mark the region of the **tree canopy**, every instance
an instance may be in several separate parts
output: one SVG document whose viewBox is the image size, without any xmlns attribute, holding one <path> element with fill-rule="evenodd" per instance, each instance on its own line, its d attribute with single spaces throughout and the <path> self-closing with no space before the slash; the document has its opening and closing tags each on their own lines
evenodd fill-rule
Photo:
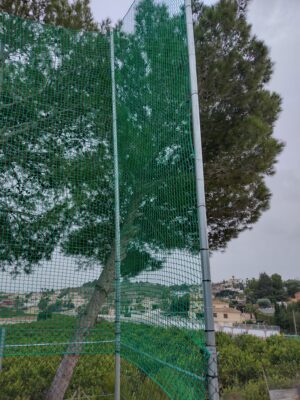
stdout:
<svg viewBox="0 0 300 400">
<path fill-rule="evenodd" d="M 195 10 L 195 35 L 200 99 L 207 206 L 211 249 L 224 248 L 231 239 L 237 237 L 240 232 L 251 227 L 269 207 L 271 194 L 265 183 L 265 177 L 274 174 L 276 159 L 284 145 L 273 137 L 273 129 L 280 110 L 281 99 L 278 94 L 268 90 L 266 86 L 272 76 L 273 66 L 267 46 L 251 33 L 251 27 L 246 18 L 246 2 L 242 2 L 244 12 L 239 12 L 237 1 L 221 0 L 214 6 L 198 6 Z"/>
<path fill-rule="evenodd" d="M 283 281 L 281 275 L 275 273 L 270 276 L 266 273 L 261 273 L 258 279 L 253 278 L 247 281 L 245 292 L 247 296 L 247 300 L 251 303 L 256 303 L 258 299 L 269 299 L 273 303 L 284 301 L 295 294 L 300 285 L 300 281 L 294 280 Z"/>
<path fill-rule="evenodd" d="M 1 0 L 0 12 L 5 12 L 10 14 L 17 15 L 23 18 L 27 18 L 46 23 L 73 29 L 82 29 L 90 31 L 98 30 L 98 24 L 94 21 L 90 7 L 90 0 L 77 0 L 73 1 L 65 0 Z"/>
<path fill-rule="evenodd" d="M 2 193 L 2 264 L 21 265 L 28 271 L 35 262 L 49 258 L 58 245 L 66 254 L 88 257 L 104 262 L 109 253 L 113 235 L 112 153 L 110 145 L 111 111 L 108 40 L 105 35 L 96 37 L 91 33 L 84 34 L 46 27 L 40 35 L 30 22 L 23 26 L 25 39 L 33 44 L 30 48 L 20 35 L 9 36 L 9 29 L 21 29 L 20 22 L 4 17 L 4 47 L 1 54 L 1 100 L 2 152 L 4 156 L 1 169 Z M 193 190 L 191 153 L 186 139 L 187 107 L 181 103 L 181 90 L 186 91 L 188 74 L 172 89 L 170 82 L 176 78 L 176 57 L 185 57 L 185 49 L 176 33 L 183 16 L 170 16 L 165 8 L 146 0 L 140 4 L 136 19 L 136 34 L 119 36 L 119 57 L 127 57 L 128 66 L 119 68 L 126 91 L 120 91 L 120 118 L 127 119 L 126 132 L 132 132 L 132 136 L 124 137 L 120 128 L 120 151 L 124 201 L 122 207 L 124 236 L 140 236 L 139 240 L 131 240 L 126 245 L 129 258 L 123 262 L 123 273 L 130 275 L 138 273 L 137 266 L 160 267 L 162 261 L 152 256 L 157 246 L 165 250 L 176 248 L 197 250 L 197 229 L 193 223 L 195 211 L 192 197 L 188 198 L 189 191 Z M 269 206 L 270 193 L 263 179 L 274 172 L 274 163 L 283 146 L 271 135 L 280 107 L 280 97 L 265 88 L 272 74 L 272 66 L 267 47 L 252 34 L 244 12 L 239 12 L 234 2 L 224 0 L 209 8 L 198 3 L 194 11 L 196 47 L 199 83 L 210 246 L 212 250 L 223 249 L 230 240 L 252 225 Z M 12 2 L 8 0 L 1 5 L 1 10 L 49 23 L 90 30 L 96 29 L 87 1 L 26 1 Z M 173 43 L 161 43 L 160 39 L 169 29 L 174 31 Z M 171 186 L 184 193 L 181 198 L 167 198 Z M 161 105 L 153 120 L 153 110 L 158 103 L 150 99 L 155 90 Z M 154 187 L 151 181 L 159 172 L 164 179 Z M 171 121 L 167 110 L 177 110 L 178 119 Z M 25 65 L 14 56 L 17 52 L 29 60 Z M 156 133 L 145 147 L 147 130 Z M 180 218 L 183 214 L 189 219 L 183 231 Z M 129 210 L 134 199 L 137 212 L 133 217 Z M 143 125 L 143 133 L 132 118 L 133 114 Z M 130 60 L 125 43 L 136 58 Z M 125 216 L 130 214 L 130 224 L 124 224 Z M 147 63 L 153 66 L 152 74 L 147 72 Z M 161 49 L 159 54 L 154 51 L 159 42 Z M 8 177 L 14 184 L 6 188 Z M 159 228 L 161 241 L 154 234 Z M 163 154 L 172 149 L 172 155 Z M 156 68 L 164 63 L 165 69 Z M 174 240 L 170 244 L 170 231 Z"/>
<path fill-rule="evenodd" d="M 0 152 L 1 156 L 0 175 L 1 232 L 0 257 L 2 267 L 17 272 L 23 269 L 29 273 L 34 265 L 43 260 L 51 258 L 55 249 L 59 248 L 67 254 L 71 246 L 74 254 L 91 257 L 104 262 L 111 245 L 113 232 L 112 218 L 113 212 L 112 167 L 111 144 L 111 91 L 109 44 L 106 36 L 99 33 L 84 33 L 38 24 L 2 14 L 1 43 L 5 43 L 1 50 L 0 113 L 1 131 Z M 77 230 L 81 230 L 81 239 L 72 247 Z M 88 237 L 91 225 L 93 229 L 93 235 Z M 101 204 L 101 213 L 99 216 L 99 204 Z"/>
</svg>

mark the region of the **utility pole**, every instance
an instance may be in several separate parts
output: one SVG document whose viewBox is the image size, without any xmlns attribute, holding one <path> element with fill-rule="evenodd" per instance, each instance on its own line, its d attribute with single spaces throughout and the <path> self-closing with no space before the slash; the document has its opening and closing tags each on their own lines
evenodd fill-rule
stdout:
<svg viewBox="0 0 300 400">
<path fill-rule="evenodd" d="M 207 224 L 205 194 L 203 165 L 199 105 L 195 47 L 193 23 L 191 0 L 185 0 L 186 25 L 187 33 L 190 79 L 190 88 L 192 107 L 193 137 L 195 156 L 196 190 L 197 198 L 198 222 L 200 241 L 201 263 L 204 300 L 205 327 L 206 339 L 206 346 L 209 352 L 208 371 L 208 388 L 209 400 L 219 400 L 218 372 L 217 367 L 217 357 L 215 335 L 213 313 L 212 293 L 209 254 Z"/>
<path fill-rule="evenodd" d="M 295 312 L 293 309 L 292 311 L 293 316 L 294 328 L 295 333 L 296 337 L 298 335 L 297 326 L 295 314 Z"/>
</svg>

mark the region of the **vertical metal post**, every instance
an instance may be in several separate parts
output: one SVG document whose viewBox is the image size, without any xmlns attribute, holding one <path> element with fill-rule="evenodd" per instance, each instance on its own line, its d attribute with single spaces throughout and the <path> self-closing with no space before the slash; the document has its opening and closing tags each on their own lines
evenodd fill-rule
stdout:
<svg viewBox="0 0 300 400">
<path fill-rule="evenodd" d="M 0 328 L 0 373 L 2 370 L 2 364 L 4 351 L 5 337 L 6 332 L 5 328 Z"/>
<path fill-rule="evenodd" d="M 185 0 L 186 26 L 187 32 L 190 78 L 190 85 L 192 108 L 193 136 L 195 156 L 196 188 L 197 198 L 198 220 L 200 239 L 201 262 L 204 300 L 205 323 L 206 341 L 206 345 L 210 355 L 208 367 L 208 391 L 210 400 L 219 400 L 218 372 L 217 369 L 217 357 L 214 325 L 211 281 L 207 227 L 203 164 L 202 151 L 201 132 L 198 91 L 195 46 L 191 0 Z"/>
<path fill-rule="evenodd" d="M 121 294 L 120 285 L 120 280 L 121 276 L 120 269 L 120 213 L 119 190 L 119 178 L 118 155 L 117 126 L 116 99 L 115 74 L 115 65 L 114 42 L 114 33 L 111 29 L 110 39 L 111 57 L 111 68 L 112 90 L 112 100 L 113 134 L 114 171 L 115 202 L 115 391 L 114 400 L 120 400 L 120 385 L 121 363 L 120 357 L 121 343 L 120 308 L 120 298 Z"/>
</svg>

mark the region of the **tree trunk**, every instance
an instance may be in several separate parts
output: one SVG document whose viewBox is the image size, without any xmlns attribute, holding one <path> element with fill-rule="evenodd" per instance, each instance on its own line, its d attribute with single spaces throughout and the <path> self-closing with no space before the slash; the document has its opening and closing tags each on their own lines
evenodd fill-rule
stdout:
<svg viewBox="0 0 300 400">
<path fill-rule="evenodd" d="M 110 292 L 114 289 L 115 267 L 115 243 L 113 242 L 111 254 L 105 266 L 98 279 L 91 299 L 84 314 L 80 319 L 73 342 L 69 344 L 67 351 L 62 360 L 57 370 L 54 378 L 49 389 L 46 393 L 45 400 L 63 400 L 66 391 L 69 385 L 75 368 L 80 357 L 80 353 L 83 345 L 81 343 L 89 334 L 91 328 L 95 325 L 100 309 L 105 302 Z M 127 216 L 126 221 L 123 225 L 120 244 L 121 250 L 121 259 L 125 258 L 125 250 L 130 240 L 136 233 L 134 222 L 142 196 L 141 194 L 136 196 L 131 205 L 131 208 Z"/>
<path fill-rule="evenodd" d="M 115 274 L 114 262 L 115 256 L 114 250 L 98 279 L 92 296 L 83 315 L 80 319 L 73 341 L 68 345 L 67 354 L 65 354 L 57 370 L 54 378 L 49 389 L 46 394 L 45 400 L 63 400 L 64 396 L 72 377 L 75 368 L 80 357 L 80 353 L 83 346 L 82 343 L 89 334 L 91 329 L 95 325 L 100 309 L 105 302 L 109 294 L 113 289 L 113 285 Z"/>
</svg>

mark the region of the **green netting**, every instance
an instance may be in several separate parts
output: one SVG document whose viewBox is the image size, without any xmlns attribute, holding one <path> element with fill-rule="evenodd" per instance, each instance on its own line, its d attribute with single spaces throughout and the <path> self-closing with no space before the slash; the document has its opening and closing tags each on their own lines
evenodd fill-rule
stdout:
<svg viewBox="0 0 300 400">
<path fill-rule="evenodd" d="M 121 319 L 121 397 L 125 399 L 204 399 L 206 390 L 207 352 L 205 348 L 199 240 L 195 187 L 194 158 L 191 128 L 191 110 L 187 42 L 183 0 L 154 1 L 142 0 L 134 3 L 114 34 L 115 58 L 113 62 L 117 82 L 112 88 L 110 35 L 94 32 L 81 32 L 45 25 L 0 13 L 0 267 L 0 358 L 4 366 L 0 376 L 0 386 L 5 388 L 3 398 L 41 399 L 49 389 L 53 398 L 99 398 L 112 396 L 114 388 L 115 320 Z M 115 212 L 112 89 L 116 90 L 116 101 L 120 203 L 121 279 L 115 282 Z M 121 288 L 120 316 L 116 315 L 115 284 Z M 69 370 L 69 384 L 63 389 L 63 381 Z"/>
<path fill-rule="evenodd" d="M 190 120 L 191 114 L 186 26 L 183 1 L 177 0 L 163 2 L 135 1 L 123 21 L 115 40 L 116 48 L 116 74 L 121 212 L 121 251 L 123 255 L 121 270 L 124 278 L 121 299 L 122 320 L 126 322 L 121 333 L 122 355 L 137 365 L 162 386 L 171 399 L 202 399 L 205 392 L 205 366 L 203 350 L 197 343 L 201 343 L 202 337 L 199 332 L 203 327 L 202 292 L 196 205 L 196 197 L 192 137 Z M 138 324 L 138 328 L 131 329 L 132 322 Z"/>
<path fill-rule="evenodd" d="M 93 286 L 90 282 L 100 274 L 100 264 L 107 259 L 113 242 L 113 173 L 112 160 L 110 52 L 108 38 L 97 33 L 84 33 L 46 26 L 3 14 L 1 18 L 1 106 L 0 201 L 1 237 L 0 251 L 1 269 L 1 323 L 5 326 L 6 336 L 4 355 L 39 354 L 61 354 L 78 328 L 76 318 L 82 314 L 93 292 Z M 97 343 L 103 339 L 113 341 L 113 328 L 106 324 L 96 324 L 89 337 L 90 344 L 81 348 L 81 352 L 96 353 L 114 348 L 109 344 Z"/>
</svg>

